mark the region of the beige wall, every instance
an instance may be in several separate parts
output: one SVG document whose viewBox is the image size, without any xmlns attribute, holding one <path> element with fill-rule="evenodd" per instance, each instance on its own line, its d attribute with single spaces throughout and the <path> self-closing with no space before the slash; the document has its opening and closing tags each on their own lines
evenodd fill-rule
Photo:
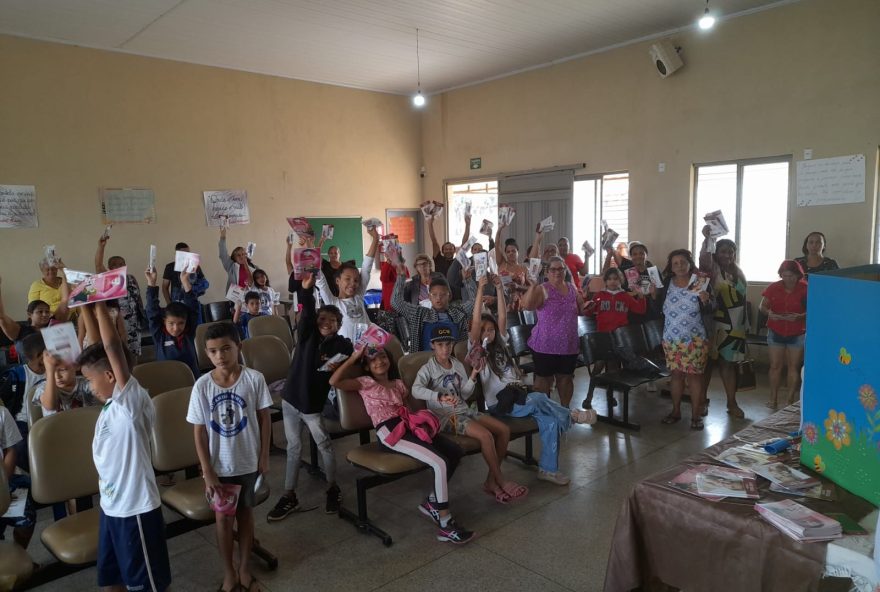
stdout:
<svg viewBox="0 0 880 592">
<path fill-rule="evenodd" d="M 203 268 L 213 286 L 204 301 L 222 298 L 226 279 L 216 254 L 217 230 L 206 227 L 201 191 L 211 189 L 247 189 L 250 201 L 252 224 L 230 229 L 230 248 L 251 240 L 257 243 L 256 261 L 265 267 L 275 285 L 287 286 L 283 262 L 287 215 L 357 215 L 384 218 L 385 207 L 414 207 L 419 203 L 420 124 L 407 98 L 265 76 L 0 36 L 0 76 L 5 81 L 0 104 L 0 184 L 36 185 L 39 229 L 0 230 L 2 289 L 9 313 L 23 319 L 27 288 L 39 275 L 37 264 L 43 244 L 54 243 L 70 268 L 92 270 L 93 252 L 102 229 L 98 206 L 98 187 L 151 187 L 157 198 L 157 224 L 116 226 L 107 253 L 123 255 L 140 280 L 147 261 L 149 243 L 158 244 L 160 265 L 172 259 L 174 242 L 185 241 L 203 255 Z"/>
<path fill-rule="evenodd" d="M 829 240 L 829 254 L 845 266 L 868 260 L 873 249 L 874 209 L 878 146 L 880 142 L 880 68 L 880 3 L 875 0 L 809 0 L 722 22 L 711 32 L 690 31 L 674 35 L 674 43 L 683 47 L 684 68 L 665 80 L 656 75 L 647 53 L 650 41 L 432 97 L 423 122 L 424 161 L 428 171 L 423 187 L 425 198 L 443 199 L 443 180 L 468 177 L 469 157 L 482 156 L 483 172 L 494 173 L 585 162 L 588 172 L 630 171 L 630 238 L 644 240 L 657 260 L 670 249 L 689 245 L 692 163 L 790 154 L 800 161 L 804 148 L 812 148 L 814 158 L 864 153 L 868 161 L 866 200 L 864 204 L 790 209 L 789 255 L 799 255 L 803 236 L 812 229 L 824 230 Z M 658 162 L 666 162 L 666 173 L 658 173 Z"/>
</svg>

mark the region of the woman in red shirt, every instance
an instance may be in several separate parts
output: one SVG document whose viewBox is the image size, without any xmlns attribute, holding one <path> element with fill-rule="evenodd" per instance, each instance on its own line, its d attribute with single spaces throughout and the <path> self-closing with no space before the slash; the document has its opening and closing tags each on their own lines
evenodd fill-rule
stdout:
<svg viewBox="0 0 880 592">
<path fill-rule="evenodd" d="M 770 359 L 770 398 L 766 406 L 777 409 L 777 397 L 782 375 L 783 366 L 787 364 L 788 404 L 795 402 L 800 390 L 800 369 L 803 363 L 807 289 L 803 271 L 799 263 L 793 260 L 784 260 L 778 271 L 781 280 L 768 286 L 762 294 L 763 298 L 760 304 L 760 310 L 768 316 L 768 347 Z"/>
</svg>

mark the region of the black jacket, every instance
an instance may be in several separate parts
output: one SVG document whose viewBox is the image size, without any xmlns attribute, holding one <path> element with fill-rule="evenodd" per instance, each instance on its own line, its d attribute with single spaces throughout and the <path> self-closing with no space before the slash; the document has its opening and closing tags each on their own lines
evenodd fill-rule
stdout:
<svg viewBox="0 0 880 592">
<path fill-rule="evenodd" d="M 332 372 L 326 371 L 321 372 L 317 370 L 336 354 L 341 353 L 349 355 L 353 354 L 353 346 L 350 340 L 337 334 L 325 339 L 318 330 L 316 304 L 313 290 L 304 290 L 298 281 L 297 300 L 302 304 L 302 310 L 297 329 L 297 346 L 282 394 L 282 398 L 302 413 L 307 414 L 319 413 L 323 411 L 330 390 L 329 381 Z"/>
</svg>

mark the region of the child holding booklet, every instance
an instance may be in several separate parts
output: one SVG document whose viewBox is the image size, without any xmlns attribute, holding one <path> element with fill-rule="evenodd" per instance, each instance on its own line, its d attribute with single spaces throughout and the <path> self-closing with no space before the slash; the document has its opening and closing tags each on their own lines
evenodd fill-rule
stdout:
<svg viewBox="0 0 880 592">
<path fill-rule="evenodd" d="M 313 289 L 315 277 L 308 273 L 297 292 L 298 301 L 304 306 L 297 328 L 297 346 L 282 394 L 282 409 L 287 447 L 287 459 L 284 488 L 285 492 L 266 518 L 270 521 L 280 521 L 292 513 L 300 510 L 296 490 L 301 459 L 301 434 L 304 423 L 309 430 L 320 454 L 327 483 L 325 513 L 332 514 L 338 512 L 342 494 L 335 480 L 336 465 L 331 439 L 324 425 L 322 413 L 330 391 L 329 378 L 339 363 L 327 364 L 338 355 L 350 356 L 353 351 L 352 342 L 338 334 L 343 316 L 336 306 L 326 305 L 317 310 Z"/>
<path fill-rule="evenodd" d="M 54 313 L 50 312 L 49 304 L 41 300 L 33 300 L 28 303 L 27 310 L 27 321 L 17 322 L 6 314 L 1 294 L 0 297 L 0 328 L 9 340 L 14 342 L 16 350 L 19 356 L 19 361 L 23 363 L 28 360 L 23 355 L 22 343 L 25 338 L 38 332 L 42 328 L 58 322 L 66 322 L 69 317 L 68 301 L 69 295 L 69 289 L 66 282 L 61 282 L 60 286 L 61 296 L 61 301 Z M 63 276 L 63 263 L 59 262 L 59 268 Z"/>
<path fill-rule="evenodd" d="M 261 301 L 260 294 L 255 291 L 248 291 L 244 296 L 244 303 L 246 310 L 242 311 L 242 302 L 236 302 L 233 318 L 234 323 L 238 329 L 241 339 L 249 339 L 249 330 L 248 326 L 251 319 L 260 316 L 268 316 L 261 309 Z"/>
<path fill-rule="evenodd" d="M 441 431 L 473 437 L 480 442 L 482 454 L 489 470 L 483 486 L 484 491 L 501 503 L 506 503 L 512 499 L 524 497 L 528 492 L 527 488 L 514 482 L 505 480 L 502 474 L 500 463 L 506 455 L 511 432 L 507 425 L 495 418 L 470 409 L 465 401 L 473 392 L 475 386 L 474 379 L 479 374 L 479 368 L 474 368 L 469 378 L 462 363 L 451 356 L 454 344 L 453 332 L 448 327 L 436 326 L 431 331 L 431 345 L 434 355 L 418 372 L 412 388 L 413 396 L 426 401 L 428 407 L 440 420 Z"/>
<path fill-rule="evenodd" d="M 78 361 L 93 393 L 105 405 L 97 420 L 92 448 L 94 462 L 99 477 L 100 513 L 97 567 L 99 586 L 118 589 L 162 591 L 168 588 L 171 578 L 160 499 L 151 460 L 150 435 L 156 412 L 147 392 L 130 373 L 129 354 L 112 323 L 105 303 L 99 301 L 94 307 L 102 340 L 83 351 Z"/>
<path fill-rule="evenodd" d="M 371 245 L 364 257 L 360 271 L 352 263 L 343 263 L 336 272 L 335 278 L 327 278 L 322 271 L 317 274 L 315 282 L 324 304 L 336 306 L 342 312 L 343 320 L 338 333 L 354 342 L 370 323 L 364 304 L 363 295 L 370 278 L 371 271 L 379 242 L 379 235 L 376 227 L 372 227 L 367 230 L 372 239 Z M 334 295 L 330 288 L 329 282 L 334 280 L 338 288 L 338 296 Z"/>
<path fill-rule="evenodd" d="M 194 339 L 199 305 L 190 281 L 190 274 L 182 271 L 179 276 L 184 295 L 183 302 L 170 302 L 164 310 L 159 308 L 157 278 L 156 270 L 147 270 L 145 274 L 148 282 L 146 307 L 150 331 L 154 339 L 156 360 L 177 360 L 189 365 L 196 377 L 200 374 Z"/>
<path fill-rule="evenodd" d="M 269 460 L 270 419 L 268 408 L 273 404 L 263 374 L 239 364 L 240 342 L 238 332 L 230 322 L 214 324 L 206 331 L 206 352 L 215 368 L 197 380 L 193 388 L 186 420 L 194 426 L 195 443 L 205 483 L 206 495 L 210 498 L 224 495 L 224 484 L 240 485 L 236 512 L 233 516 L 219 511 L 215 512 L 218 545 L 225 575 L 219 590 L 230 591 L 239 589 L 250 590 L 254 582 L 248 562 L 253 544 L 255 492 L 258 477 L 268 472 Z M 233 560 L 233 526 L 238 522 L 239 566 L 237 572 Z"/>
<path fill-rule="evenodd" d="M 418 508 L 420 512 L 440 526 L 437 535 L 438 541 L 460 544 L 468 543 L 475 534 L 461 527 L 453 520 L 449 509 L 448 494 L 448 482 L 459 462 L 462 452 L 458 446 L 442 437 L 435 437 L 429 442 L 418 437 L 407 429 L 401 429 L 400 423 L 406 425 L 403 416 L 408 415 L 407 402 L 408 394 L 406 386 L 398 376 L 396 367 L 383 349 L 375 349 L 368 346 L 353 353 L 331 376 L 330 385 L 338 389 L 358 392 L 363 399 L 365 407 L 376 430 L 376 437 L 382 445 L 391 450 L 414 458 L 430 466 L 434 475 L 434 490 Z M 366 375 L 351 379 L 343 378 L 350 367 L 358 362 Z"/>
<path fill-rule="evenodd" d="M 256 269 L 253 273 L 253 282 L 252 291 L 258 293 L 260 298 L 260 312 L 264 315 L 275 315 L 276 311 L 275 307 L 277 302 L 278 293 L 270 286 L 268 275 L 263 269 Z"/>
<path fill-rule="evenodd" d="M 617 268 L 610 268 L 604 272 L 603 277 L 605 288 L 596 295 L 588 305 L 588 309 L 596 318 L 598 332 L 610 333 L 619 327 L 628 325 L 629 313 L 644 314 L 647 306 L 644 296 L 640 290 L 633 288 L 628 292 L 622 289 L 624 279 L 621 271 Z"/>
</svg>

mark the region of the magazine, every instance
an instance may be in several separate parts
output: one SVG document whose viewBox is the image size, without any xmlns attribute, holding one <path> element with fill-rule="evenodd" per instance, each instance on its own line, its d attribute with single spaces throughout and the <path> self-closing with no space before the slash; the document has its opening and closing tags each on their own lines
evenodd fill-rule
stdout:
<svg viewBox="0 0 880 592">
<path fill-rule="evenodd" d="M 483 340 L 482 344 L 474 344 L 465 357 L 464 362 L 471 366 L 471 368 L 478 367 L 487 356 L 486 348 L 488 344 L 488 338 Z"/>
<path fill-rule="evenodd" d="M 600 247 L 603 251 L 614 247 L 614 243 L 620 234 L 609 228 L 606 221 L 602 219 L 601 223 L 602 233 L 600 239 Z"/>
<path fill-rule="evenodd" d="M 697 488 L 696 477 L 703 471 L 709 468 L 715 468 L 715 465 L 700 464 L 698 466 L 687 469 L 668 482 L 672 487 L 693 495 L 698 496 L 713 502 L 721 501 L 725 496 L 720 496 L 704 494 L 699 493 Z"/>
<path fill-rule="evenodd" d="M 175 251 L 175 258 L 174 271 L 177 272 L 196 273 L 197 270 L 200 264 L 200 256 L 199 254 L 186 251 Z"/>
<path fill-rule="evenodd" d="M 776 502 L 755 504 L 755 509 L 769 522 L 793 538 L 802 539 L 837 538 L 841 535 L 842 528 L 839 522 L 812 510 L 792 500 L 788 499 Z"/>
<path fill-rule="evenodd" d="M 708 495 L 751 499 L 755 499 L 759 497 L 756 479 L 753 472 L 721 467 L 712 467 L 700 472 L 696 476 L 697 491 L 701 495 Z"/>
<path fill-rule="evenodd" d="M 630 289 L 634 289 L 639 287 L 640 279 L 640 274 L 638 270 L 634 267 L 630 267 L 625 270 L 624 273 L 625 276 Z"/>
<path fill-rule="evenodd" d="M 509 205 L 505 204 L 501 204 L 498 208 L 499 224 L 506 226 L 510 225 L 515 215 L 515 208 Z"/>
<path fill-rule="evenodd" d="M 440 216 L 445 207 L 443 203 L 435 201 L 426 201 L 420 204 L 420 208 L 426 220 L 432 220 L 432 219 Z"/>
<path fill-rule="evenodd" d="M 540 221 L 538 228 L 538 232 L 543 233 L 551 231 L 555 228 L 555 224 L 553 221 L 552 216 L 548 216 L 548 217 Z"/>
<path fill-rule="evenodd" d="M 692 274 L 688 285 L 688 289 L 693 292 L 698 292 L 696 293 L 707 291 L 709 285 L 710 279 L 709 275 L 701 272 L 697 272 Z"/>
<path fill-rule="evenodd" d="M 246 254 L 248 259 L 253 259 L 255 251 L 256 243 L 252 242 L 248 242 L 246 248 Z"/>
<path fill-rule="evenodd" d="M 482 235 L 487 235 L 491 236 L 493 232 L 493 223 L 489 220 L 483 219 L 479 233 Z"/>
<path fill-rule="evenodd" d="M 87 304 L 120 298 L 127 296 L 127 267 L 121 267 L 116 269 L 91 276 L 78 285 L 71 291 L 68 304 L 71 309 Z"/>
<path fill-rule="evenodd" d="M 328 372 L 332 371 L 331 366 L 340 364 L 346 360 L 350 356 L 347 354 L 337 353 L 326 361 L 322 366 L 318 368 L 318 372 Z"/>
<path fill-rule="evenodd" d="M 82 351 L 77 335 L 76 329 L 72 322 L 65 322 L 42 328 L 41 332 L 45 345 L 47 351 L 67 364 L 73 365 Z"/>
<path fill-rule="evenodd" d="M 226 300 L 230 301 L 234 303 L 244 303 L 244 297 L 247 291 L 248 290 L 236 284 L 231 284 L 225 296 Z"/>
<path fill-rule="evenodd" d="M 530 258 L 528 262 L 528 273 L 530 278 L 533 282 L 537 282 L 542 268 L 542 260 L 539 258 Z"/>
<path fill-rule="evenodd" d="M 709 227 L 709 237 L 713 239 L 723 236 L 729 233 L 729 229 L 727 225 L 721 210 L 716 210 L 705 215 L 704 220 Z"/>
<path fill-rule="evenodd" d="M 149 253 L 149 257 L 148 268 L 150 271 L 154 272 L 156 271 L 157 253 L 157 249 L 156 245 L 150 245 Z"/>
<path fill-rule="evenodd" d="M 772 457 L 768 455 L 754 450 L 741 447 L 733 447 L 725 450 L 715 456 L 715 459 L 735 468 L 755 472 L 757 467 L 773 462 L 777 461 L 779 457 Z"/>
<path fill-rule="evenodd" d="M 212 498 L 209 499 L 209 505 L 212 511 L 224 514 L 230 516 L 234 516 L 236 512 L 241 486 L 237 484 L 233 484 L 225 483 L 216 487 Z"/>
<path fill-rule="evenodd" d="M 64 271 L 65 278 L 68 283 L 76 285 L 84 281 L 88 278 L 91 277 L 92 273 L 82 271 L 78 271 L 65 268 Z"/>
<path fill-rule="evenodd" d="M 828 501 L 835 501 L 837 498 L 836 489 L 832 483 L 821 483 L 815 486 L 802 489 L 788 489 L 776 483 L 771 482 L 769 489 L 774 492 L 790 495 Z"/>
<path fill-rule="evenodd" d="M 487 272 L 488 268 L 488 254 L 485 252 L 478 252 L 473 257 L 473 261 L 475 273 L 475 279 L 478 280 L 485 276 Z"/>
<path fill-rule="evenodd" d="M 300 237 L 304 239 L 314 237 L 315 233 L 309 221 L 303 217 L 294 217 L 292 218 L 288 217 L 287 221 L 293 231 Z"/>
<path fill-rule="evenodd" d="M 472 203 L 470 200 L 466 201 L 465 200 L 464 211 L 464 216 L 467 220 L 471 217 L 472 209 Z"/>
<path fill-rule="evenodd" d="M 382 222 L 377 218 L 368 218 L 362 222 L 362 225 L 369 230 L 379 228 L 383 226 Z"/>
<path fill-rule="evenodd" d="M 58 258 L 56 254 L 56 248 L 54 244 L 52 245 L 44 245 L 44 257 L 49 266 L 57 266 L 58 262 Z"/>
<path fill-rule="evenodd" d="M 595 249 L 592 246 L 588 240 L 585 240 L 582 246 L 582 250 L 584 251 L 586 259 L 590 257 L 595 253 Z"/>
<path fill-rule="evenodd" d="M 103 233 L 102 234 L 101 239 L 105 241 L 109 239 L 111 234 L 111 232 L 112 224 L 106 226 Z"/>
<path fill-rule="evenodd" d="M 663 288 L 663 284 L 660 272 L 658 266 L 653 266 L 646 269 L 649 277 L 651 281 L 657 289 Z"/>
<path fill-rule="evenodd" d="M 334 232 L 335 228 L 333 224 L 323 224 L 322 227 L 322 238 L 328 240 L 332 240 L 334 236 Z"/>
<path fill-rule="evenodd" d="M 306 274 L 313 273 L 317 273 L 320 269 L 322 261 L 320 251 L 315 248 L 299 248 L 294 250 L 293 255 L 294 279 L 302 279 Z"/>
<path fill-rule="evenodd" d="M 755 472 L 773 482 L 789 490 L 799 490 L 813 487 L 821 483 L 819 480 L 804 473 L 788 465 L 778 462 L 772 462 L 772 463 L 761 465 L 755 468 Z"/>
<path fill-rule="evenodd" d="M 364 332 L 360 334 L 354 345 L 354 349 L 358 351 L 368 346 L 378 349 L 384 349 L 384 346 L 391 340 L 391 335 L 386 331 L 372 322 Z"/>
</svg>

